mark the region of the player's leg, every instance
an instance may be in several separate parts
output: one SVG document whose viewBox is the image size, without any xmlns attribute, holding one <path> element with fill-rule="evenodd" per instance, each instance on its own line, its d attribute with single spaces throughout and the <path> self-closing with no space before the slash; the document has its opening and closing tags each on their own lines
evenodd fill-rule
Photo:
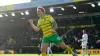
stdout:
<svg viewBox="0 0 100 56">
<path fill-rule="evenodd" d="M 47 56 L 49 56 L 49 54 L 52 54 L 50 56 L 53 56 L 52 49 L 51 51 L 51 47 L 50 45 L 47 49 Z"/>
<path fill-rule="evenodd" d="M 47 56 L 49 56 L 50 47 L 48 47 L 47 50 Z"/>
<path fill-rule="evenodd" d="M 48 47 L 48 43 L 42 43 L 41 49 L 42 55 L 42 56 L 46 56 L 46 52 Z"/>
<path fill-rule="evenodd" d="M 82 56 L 84 56 L 86 52 L 86 46 L 83 42 L 82 44 Z"/>
<path fill-rule="evenodd" d="M 66 43 L 63 42 L 59 43 L 59 46 L 64 49 L 70 53 L 74 56 L 78 56 L 72 51 L 72 49 L 68 46 L 64 44 Z"/>
<path fill-rule="evenodd" d="M 40 46 L 38 49 L 38 55 L 42 54 L 41 53 Z"/>
<path fill-rule="evenodd" d="M 41 47 L 42 56 L 46 56 L 46 52 L 49 45 L 48 39 L 47 38 L 43 38 L 42 40 Z"/>
<path fill-rule="evenodd" d="M 38 47 L 38 52 L 37 52 L 39 56 L 41 53 L 41 44 L 39 44 Z"/>
<path fill-rule="evenodd" d="M 51 48 L 51 46 L 49 50 L 51 55 L 52 56 L 53 56 L 53 54 Z"/>
<path fill-rule="evenodd" d="M 59 37 L 56 33 L 53 37 L 52 35 L 52 39 L 51 39 L 55 44 L 60 46 L 60 47 L 64 49 L 75 56 L 77 55 L 75 54 L 74 53 L 70 47 L 68 46 L 66 46 L 61 37 Z"/>
<path fill-rule="evenodd" d="M 86 55 L 85 54 L 85 48 L 82 48 L 82 56 Z"/>
<path fill-rule="evenodd" d="M 84 48 L 83 52 L 85 52 L 82 54 L 86 54 L 84 53 L 88 54 L 88 56 L 90 56 L 90 52 L 88 52 L 88 47 L 86 43 L 83 48 Z"/>
</svg>

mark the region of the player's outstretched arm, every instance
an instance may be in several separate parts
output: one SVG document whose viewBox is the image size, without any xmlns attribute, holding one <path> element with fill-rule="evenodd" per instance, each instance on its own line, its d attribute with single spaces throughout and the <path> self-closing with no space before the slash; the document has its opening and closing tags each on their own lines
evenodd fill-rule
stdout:
<svg viewBox="0 0 100 56">
<path fill-rule="evenodd" d="M 38 26 L 35 26 L 32 19 L 30 19 L 29 22 L 31 25 L 31 26 L 34 30 L 34 31 L 38 32 L 40 29 L 36 27 Z"/>
</svg>

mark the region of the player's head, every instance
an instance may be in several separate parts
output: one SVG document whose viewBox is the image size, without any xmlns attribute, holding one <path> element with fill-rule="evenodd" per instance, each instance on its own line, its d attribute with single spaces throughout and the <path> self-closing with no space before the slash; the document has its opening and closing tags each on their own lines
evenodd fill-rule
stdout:
<svg viewBox="0 0 100 56">
<path fill-rule="evenodd" d="M 45 13 L 45 9 L 43 7 L 39 6 L 38 8 L 37 6 L 37 13 L 39 17 L 42 17 Z"/>
<path fill-rule="evenodd" d="M 85 30 L 81 31 L 83 32 L 83 34 L 87 32 Z"/>
</svg>

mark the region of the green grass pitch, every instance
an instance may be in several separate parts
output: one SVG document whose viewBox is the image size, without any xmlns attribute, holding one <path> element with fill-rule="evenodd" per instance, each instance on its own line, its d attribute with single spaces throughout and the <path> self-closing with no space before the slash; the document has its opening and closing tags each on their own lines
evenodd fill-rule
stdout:
<svg viewBox="0 0 100 56">
<path fill-rule="evenodd" d="M 39 56 L 38 54 L 0 54 L 0 56 Z M 53 56 L 73 56 L 71 54 L 53 54 Z M 100 56 L 100 54 L 92 54 L 90 56 Z M 82 54 L 78 54 L 78 56 L 82 56 Z M 85 56 L 88 56 L 88 55 L 85 55 Z M 50 54 L 49 56 L 51 56 Z M 41 55 L 40 55 L 41 56 Z"/>
</svg>

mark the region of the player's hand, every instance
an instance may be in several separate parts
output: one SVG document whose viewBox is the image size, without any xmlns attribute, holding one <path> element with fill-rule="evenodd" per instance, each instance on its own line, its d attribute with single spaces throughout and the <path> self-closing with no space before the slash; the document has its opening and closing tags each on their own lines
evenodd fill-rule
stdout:
<svg viewBox="0 0 100 56">
<path fill-rule="evenodd" d="M 27 21 L 29 21 L 29 23 L 33 23 L 33 20 L 31 19 Z"/>
</svg>

